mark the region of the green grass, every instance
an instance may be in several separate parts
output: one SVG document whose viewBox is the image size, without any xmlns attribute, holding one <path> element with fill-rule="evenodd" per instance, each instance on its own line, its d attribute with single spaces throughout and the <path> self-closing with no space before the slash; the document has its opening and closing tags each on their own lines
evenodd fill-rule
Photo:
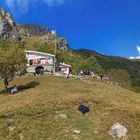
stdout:
<svg viewBox="0 0 140 140">
<path fill-rule="evenodd" d="M 128 133 L 124 140 L 139 140 L 140 136 L 140 94 L 129 91 L 118 86 L 108 84 L 104 82 L 98 81 L 92 79 L 86 80 L 68 80 L 64 78 L 49 76 L 32 76 L 28 77 L 24 77 L 16 79 L 10 83 L 10 88 L 16 83 L 22 90 L 18 93 L 13 95 L 5 94 L 0 94 L 0 140 L 66 140 L 113 140 L 107 133 L 112 125 L 117 122 L 121 123 L 128 129 Z M 84 115 L 79 112 L 77 108 L 81 103 L 90 106 L 90 112 Z M 58 115 L 62 113 L 65 114 L 69 117 L 67 119 L 63 119 Z M 75 134 L 73 131 L 74 129 L 82 131 L 80 134 Z M 95 129 L 99 131 L 98 135 L 94 134 Z M 92 102 L 93 99 L 99 102 L 99 104 Z M 9 127 L 14 127 L 14 129 L 10 131 Z M 1 83 L 0 91 L 3 88 Z"/>
</svg>

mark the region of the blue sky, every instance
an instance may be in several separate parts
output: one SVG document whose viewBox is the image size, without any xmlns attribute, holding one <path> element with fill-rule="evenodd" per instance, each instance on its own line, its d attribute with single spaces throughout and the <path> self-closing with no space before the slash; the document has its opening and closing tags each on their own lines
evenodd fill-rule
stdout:
<svg viewBox="0 0 140 140">
<path fill-rule="evenodd" d="M 133 56 L 137 56 L 138 54 L 136 47 L 138 45 L 140 45 L 140 12 L 139 8 L 140 4 L 140 0 L 1 0 L 0 7 L 4 8 L 12 13 L 15 20 L 19 23 L 33 23 L 43 25 L 48 27 L 48 28 L 57 30 L 57 33 L 61 35 L 67 37 L 68 43 L 71 47 L 76 49 L 81 48 L 85 48 L 95 50 L 98 52 L 109 55 L 122 56 L 126 57 Z"/>
</svg>

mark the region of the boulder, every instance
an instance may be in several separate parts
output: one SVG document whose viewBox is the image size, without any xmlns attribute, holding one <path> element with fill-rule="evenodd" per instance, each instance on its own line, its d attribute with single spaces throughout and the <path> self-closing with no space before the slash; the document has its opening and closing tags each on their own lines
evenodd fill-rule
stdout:
<svg viewBox="0 0 140 140">
<path fill-rule="evenodd" d="M 109 133 L 114 139 L 116 137 L 121 138 L 126 136 L 127 130 L 124 126 L 118 123 L 117 123 L 112 126 L 110 131 L 109 132 Z"/>
</svg>

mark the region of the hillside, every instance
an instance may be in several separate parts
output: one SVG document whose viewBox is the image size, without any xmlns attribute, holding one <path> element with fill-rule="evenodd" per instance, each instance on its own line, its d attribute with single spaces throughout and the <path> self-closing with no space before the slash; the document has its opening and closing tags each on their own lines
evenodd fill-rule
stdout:
<svg viewBox="0 0 140 140">
<path fill-rule="evenodd" d="M 102 73 L 104 72 L 107 76 L 109 72 L 111 76 L 115 74 L 112 73 L 116 73 L 116 69 L 121 71 L 117 73 L 124 73 L 124 76 L 128 76 L 128 80 L 125 81 L 129 81 L 130 85 L 126 85 L 131 88 L 133 88 L 134 87 L 136 91 L 140 92 L 140 62 L 138 61 L 131 61 L 127 59 L 119 57 L 103 55 L 95 51 L 86 49 L 75 50 L 71 49 L 67 42 L 66 38 L 59 35 L 53 36 L 51 33 L 49 28 L 46 28 L 38 25 L 32 24 L 26 24 L 24 25 L 16 23 L 12 17 L 10 13 L 3 9 L 0 9 L 0 40 L 11 40 L 17 42 L 21 42 L 21 40 L 24 44 L 25 49 L 34 50 L 54 54 L 54 49 L 56 44 L 57 50 L 56 57 L 59 62 L 64 62 L 69 64 L 72 65 L 73 70 L 74 74 L 75 74 L 78 68 L 85 70 L 92 70 L 96 73 Z M 98 67 L 98 71 L 96 70 L 95 65 L 90 64 L 94 61 L 100 64 L 96 67 Z M 119 77 L 117 80 L 117 76 L 109 79 L 114 80 L 113 82 L 118 82 L 119 84 Z M 90 59 L 91 56 L 95 57 L 95 59 Z M 125 70 L 123 71 L 120 70 Z M 125 82 L 124 80 L 123 83 Z"/>
<path fill-rule="evenodd" d="M 10 83 L 10 87 L 16 84 L 21 91 L 18 93 L 13 95 L 3 94 L 0 95 L 1 100 L 0 101 L 0 140 L 17 140 L 22 139 L 31 140 L 75 140 L 96 140 L 94 139 L 103 140 L 110 140 L 114 139 L 107 133 L 112 125 L 117 122 L 125 126 L 128 130 L 127 136 L 122 140 L 133 140 L 131 139 L 138 140 L 140 136 L 139 129 L 140 131 L 140 95 L 136 93 L 131 92 L 122 88 L 118 86 L 110 85 L 106 83 L 100 81 L 96 81 L 92 79 L 82 80 L 75 79 L 68 80 L 64 78 L 55 77 L 49 76 L 39 76 L 35 77 L 34 76 L 30 77 L 23 77 L 19 79 L 16 79 Z M 80 104 L 84 104 L 90 106 L 90 112 L 84 115 L 79 112 L 77 108 Z M 73 132 L 74 130 L 80 130 L 80 135 Z M 2 86 L 0 88 L 2 91 Z"/>
<path fill-rule="evenodd" d="M 58 34 L 54 37 L 51 32 L 51 30 L 46 27 L 43 27 L 39 25 L 31 24 L 20 24 L 16 23 L 16 22 L 13 18 L 11 14 L 4 9 L 2 8 L 0 8 L 0 40 L 10 40 L 16 42 L 24 41 L 29 38 L 34 36 L 39 37 L 41 37 L 43 42 L 47 42 L 45 43 L 50 44 L 54 43 L 54 39 L 57 44 L 57 47 L 60 49 L 68 50 L 69 45 L 67 43 L 66 38 L 61 36 Z"/>
<path fill-rule="evenodd" d="M 97 59 L 98 63 L 102 66 L 106 73 L 110 70 L 113 69 L 121 69 L 126 70 L 129 74 L 132 82 L 132 86 L 133 86 L 138 89 L 139 92 L 140 84 L 140 62 L 138 61 L 132 61 L 128 59 L 120 57 L 111 56 L 103 55 L 91 50 L 85 49 L 79 49 L 81 50 L 76 50 L 76 52 L 84 57 L 85 57 L 89 58 L 87 57 L 93 56 Z"/>
</svg>

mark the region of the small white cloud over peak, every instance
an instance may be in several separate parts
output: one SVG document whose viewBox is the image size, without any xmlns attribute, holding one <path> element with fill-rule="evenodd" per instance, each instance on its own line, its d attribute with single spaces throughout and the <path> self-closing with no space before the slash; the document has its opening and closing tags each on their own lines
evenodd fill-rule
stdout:
<svg viewBox="0 0 140 140">
<path fill-rule="evenodd" d="M 140 46 L 136 46 L 137 50 L 139 54 L 140 57 Z"/>
<path fill-rule="evenodd" d="M 139 56 L 133 57 L 129 57 L 129 59 L 140 59 L 140 46 L 136 46 L 136 48 L 139 54 Z"/>
</svg>

